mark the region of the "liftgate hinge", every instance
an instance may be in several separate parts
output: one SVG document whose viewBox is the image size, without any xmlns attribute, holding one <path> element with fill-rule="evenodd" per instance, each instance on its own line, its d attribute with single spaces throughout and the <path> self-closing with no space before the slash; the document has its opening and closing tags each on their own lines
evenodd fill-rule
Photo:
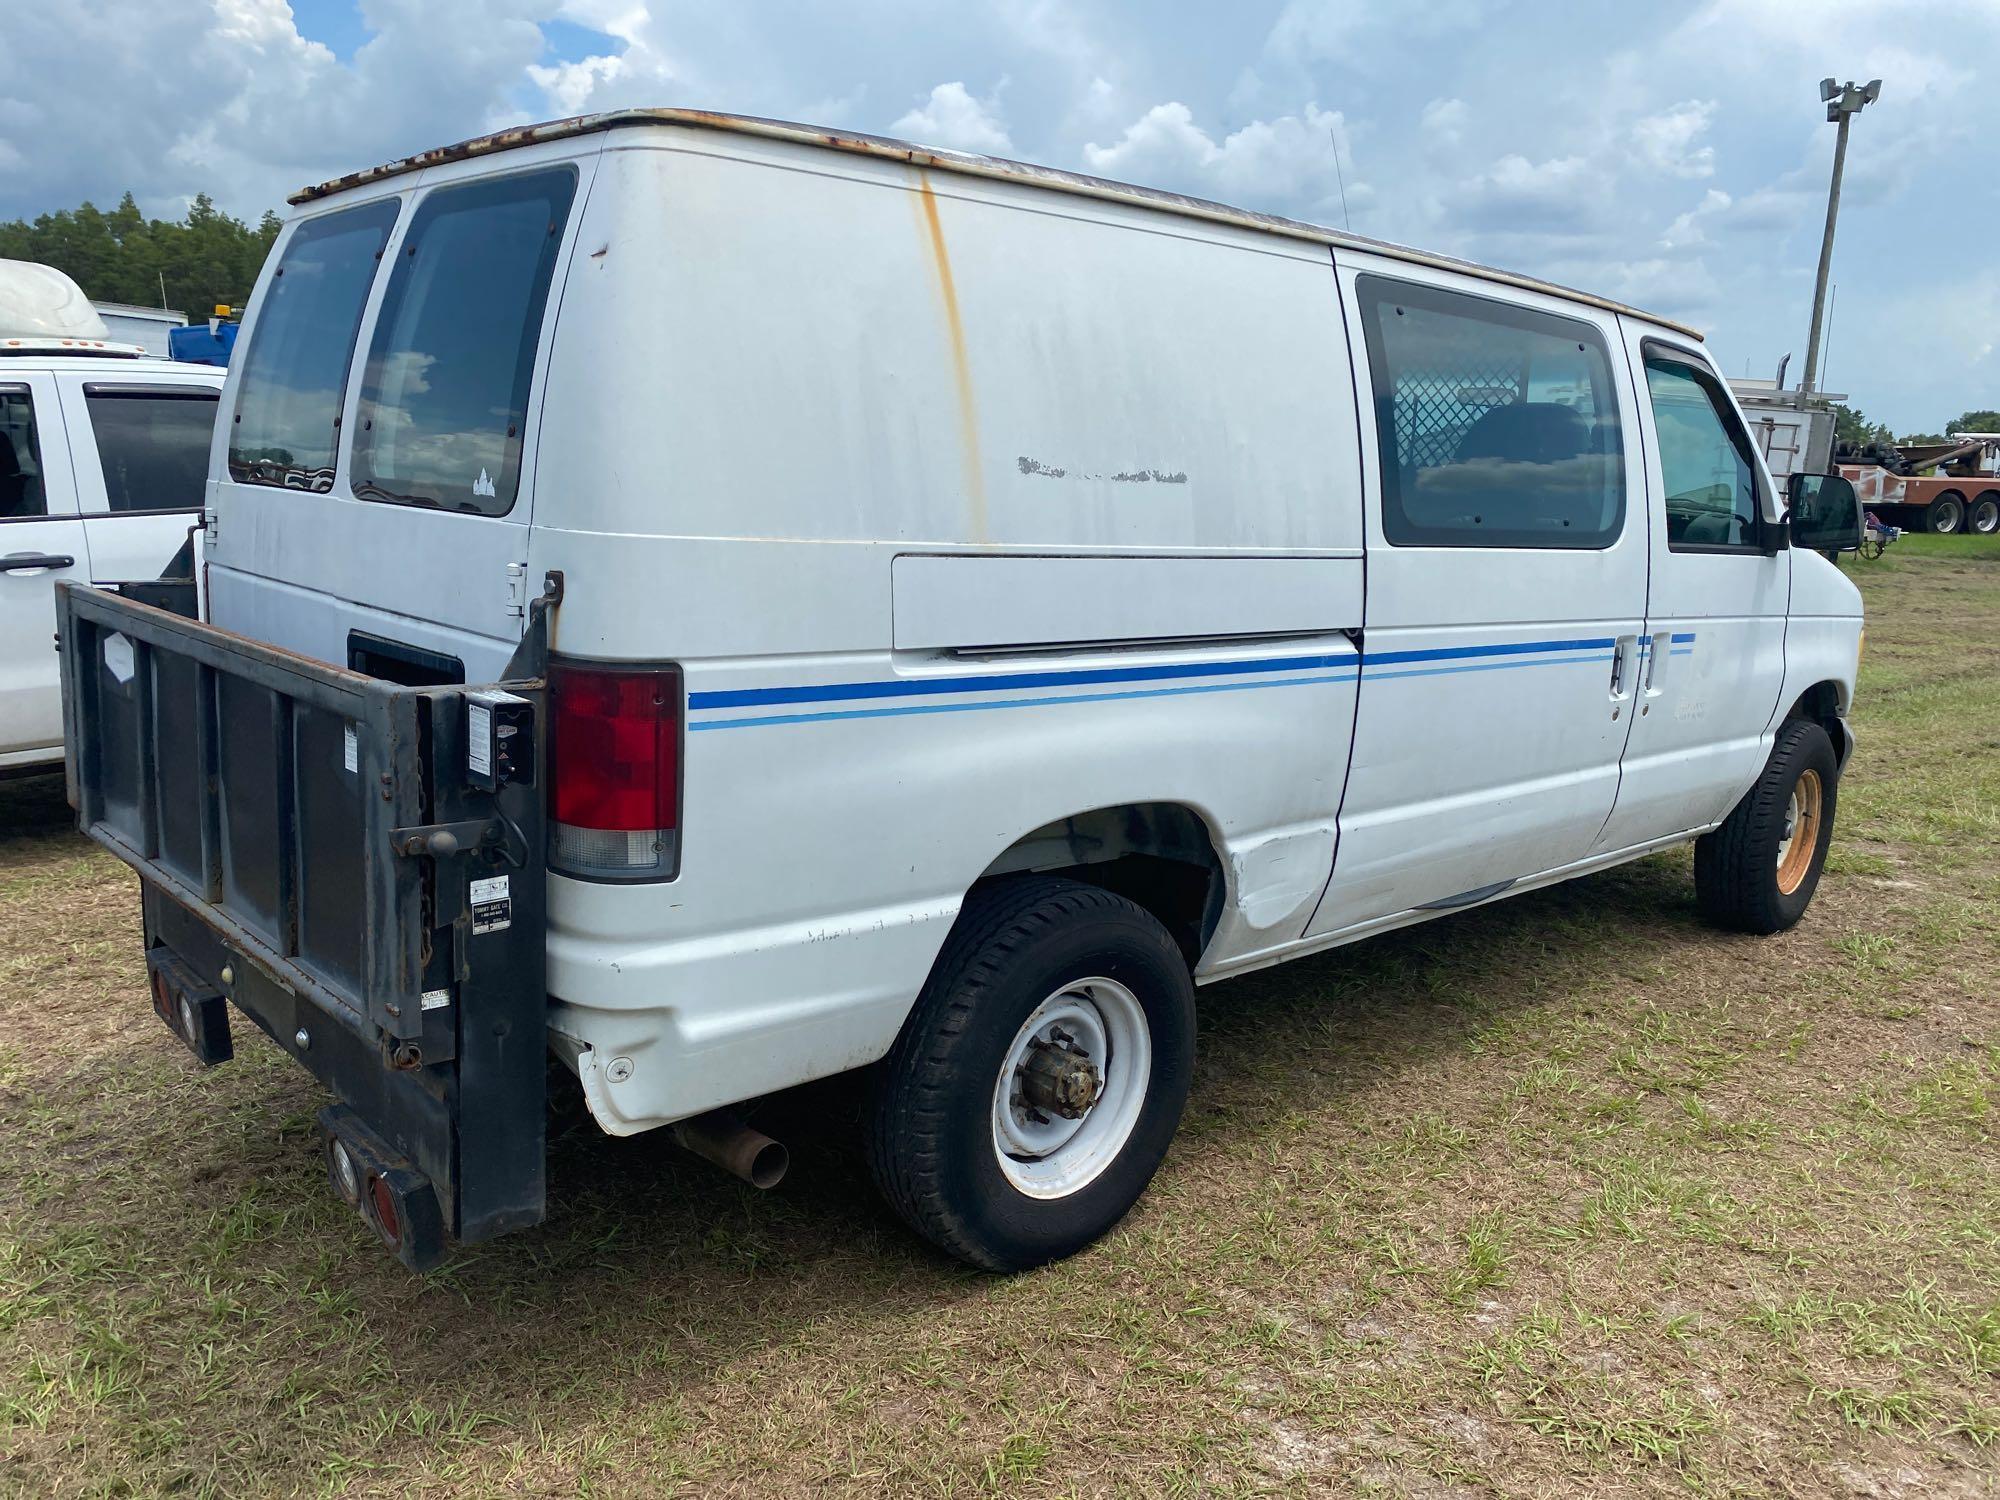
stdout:
<svg viewBox="0 0 2000 1500">
<path fill-rule="evenodd" d="M 525 563 L 508 563 L 505 568 L 506 580 L 506 612 L 508 617 L 517 619 L 525 616 L 528 599 L 527 590 L 527 569 Z"/>
</svg>

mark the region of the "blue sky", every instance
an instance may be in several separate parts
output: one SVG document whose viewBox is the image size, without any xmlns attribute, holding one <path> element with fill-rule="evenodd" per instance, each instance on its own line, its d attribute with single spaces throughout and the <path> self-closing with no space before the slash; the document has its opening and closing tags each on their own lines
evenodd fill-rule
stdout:
<svg viewBox="0 0 2000 1500">
<path fill-rule="evenodd" d="M 1983 170 L 2000 131 L 2000 94 L 1981 67 L 2000 47 L 2000 0 L 1665 0 L 1643 7 L 1584 0 L 1278 0 L 1142 5 L 1101 0 L 844 0 L 205 0 L 47 0 L 10 16 L 0 60 L 0 217 L 135 194 L 150 213 L 173 214 L 197 191 L 252 217 L 302 183 L 512 123 L 628 104 L 686 103 L 916 137 L 1220 198 L 1477 258 L 1620 297 L 1703 326 L 1728 372 L 1769 374 L 1786 351 L 1801 363 L 1833 135 L 1815 96 L 1820 76 L 1885 78 L 1883 97 L 1854 126 L 1826 383 L 1902 430 L 1937 426 L 1965 408 L 2000 406 L 2000 278 L 1989 246 L 2000 240 L 2000 182 Z M 77 58 L 89 57 L 92 88 L 75 87 Z"/>
</svg>

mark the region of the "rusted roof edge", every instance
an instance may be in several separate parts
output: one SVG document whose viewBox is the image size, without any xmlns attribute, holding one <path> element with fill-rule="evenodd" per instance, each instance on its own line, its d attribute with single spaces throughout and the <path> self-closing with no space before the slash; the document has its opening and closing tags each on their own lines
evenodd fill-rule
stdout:
<svg viewBox="0 0 2000 1500">
<path fill-rule="evenodd" d="M 1556 296 L 1615 313 L 1642 318 L 1702 341 L 1703 332 L 1686 324 L 1585 291 L 1455 257 L 1195 197 L 1007 159 L 959 152 L 865 133 L 839 131 L 782 121 L 682 108 L 658 107 L 623 109 L 507 129 L 345 175 L 300 190 L 287 200 L 294 205 L 306 204 L 360 186 L 435 166 L 535 144 L 636 125 L 662 125 L 714 130 L 869 155 L 971 176 L 1026 183 L 1055 191 L 1179 214 L 1190 218 L 1361 251 Z"/>
</svg>

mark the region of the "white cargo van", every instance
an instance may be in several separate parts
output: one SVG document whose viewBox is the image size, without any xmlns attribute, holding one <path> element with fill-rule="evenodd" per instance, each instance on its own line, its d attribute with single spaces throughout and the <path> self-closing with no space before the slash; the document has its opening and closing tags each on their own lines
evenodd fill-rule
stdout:
<svg viewBox="0 0 2000 1500">
<path fill-rule="evenodd" d="M 577 119 L 463 144 L 301 192 L 250 305 L 211 462 L 205 625 L 73 589 L 64 593 L 74 795 L 83 824 L 144 874 L 155 1005 L 205 1060 L 228 1055 L 231 1003 L 342 1096 L 325 1117 L 332 1181 L 410 1263 L 541 1217 L 544 1042 L 614 1135 L 663 1128 L 757 1181 L 783 1164 L 740 1107 L 808 1079 L 869 1068 L 871 1165 L 890 1203 L 919 1233 L 980 1266 L 1013 1269 L 1074 1252 L 1121 1218 L 1163 1159 L 1190 1087 L 1196 986 L 1696 840 L 1699 904 L 1718 923 L 1765 934 L 1791 926 L 1811 899 L 1833 824 L 1862 626 L 1858 593 L 1815 549 L 1853 545 L 1858 517 L 1843 481 L 1803 475 L 1778 494 L 1698 333 L 1590 295 L 1308 225 L 1040 168 L 751 119 L 651 109 Z"/>
<path fill-rule="evenodd" d="M 0 260 L 0 775 L 59 765 L 64 753 L 55 635 L 54 580 L 117 582 L 157 580 L 198 522 L 222 373 L 146 357 L 140 346 L 116 343 L 75 282 L 61 272 L 36 263 Z"/>
</svg>

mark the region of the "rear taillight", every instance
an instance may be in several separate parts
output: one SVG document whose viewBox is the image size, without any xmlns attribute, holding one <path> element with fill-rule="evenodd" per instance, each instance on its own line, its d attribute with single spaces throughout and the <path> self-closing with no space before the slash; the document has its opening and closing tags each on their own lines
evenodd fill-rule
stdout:
<svg viewBox="0 0 2000 1500">
<path fill-rule="evenodd" d="M 678 868 L 682 684 L 678 668 L 623 670 L 556 664 L 550 670 L 551 719 L 548 740 L 550 783 L 549 865 L 558 872 L 602 879 L 669 879 Z"/>
</svg>

